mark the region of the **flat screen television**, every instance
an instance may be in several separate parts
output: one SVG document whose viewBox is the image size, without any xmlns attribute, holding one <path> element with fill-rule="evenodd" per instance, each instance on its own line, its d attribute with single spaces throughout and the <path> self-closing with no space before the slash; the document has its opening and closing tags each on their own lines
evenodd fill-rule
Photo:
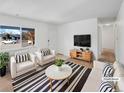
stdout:
<svg viewBox="0 0 124 93">
<path fill-rule="evenodd" d="M 74 46 L 87 47 L 91 47 L 91 35 L 89 34 L 85 35 L 74 35 Z"/>
</svg>

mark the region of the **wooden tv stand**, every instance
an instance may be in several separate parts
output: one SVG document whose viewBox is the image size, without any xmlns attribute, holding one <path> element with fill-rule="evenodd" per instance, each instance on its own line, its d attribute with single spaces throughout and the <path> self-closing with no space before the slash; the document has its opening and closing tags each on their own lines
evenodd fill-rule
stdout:
<svg viewBox="0 0 124 93">
<path fill-rule="evenodd" d="M 76 49 L 74 49 L 70 51 L 70 57 L 73 58 L 79 59 L 89 62 L 93 61 L 92 60 L 92 52 L 90 51 L 85 50 L 83 51 Z"/>
</svg>

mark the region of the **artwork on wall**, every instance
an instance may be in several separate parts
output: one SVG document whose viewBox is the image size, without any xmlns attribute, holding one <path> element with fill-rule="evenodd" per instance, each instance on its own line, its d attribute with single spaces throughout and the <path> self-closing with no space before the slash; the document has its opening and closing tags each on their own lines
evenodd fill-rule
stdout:
<svg viewBox="0 0 124 93">
<path fill-rule="evenodd" d="M 0 26 L 0 46 L 4 48 L 5 49 L 13 47 L 19 47 L 21 42 L 20 40 L 21 32 L 19 27 L 5 26 Z"/>
<path fill-rule="evenodd" d="M 31 28 L 25 28 L 10 26 L 0 26 L 0 48 L 3 49 L 15 49 L 21 47 L 31 46 L 35 44 L 35 29 Z"/>
<path fill-rule="evenodd" d="M 35 44 L 35 30 L 31 28 L 22 28 L 22 45 L 23 47 L 33 45 Z"/>
</svg>

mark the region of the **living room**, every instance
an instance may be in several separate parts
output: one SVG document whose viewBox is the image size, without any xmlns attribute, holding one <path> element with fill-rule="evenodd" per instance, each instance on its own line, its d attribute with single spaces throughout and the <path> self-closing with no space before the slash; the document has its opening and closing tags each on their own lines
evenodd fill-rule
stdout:
<svg viewBox="0 0 124 93">
<path fill-rule="evenodd" d="M 124 16 L 124 4 L 123 0 L 109 0 L 102 1 L 96 0 L 92 1 L 88 0 L 78 0 L 80 1 L 72 0 L 63 0 L 59 1 L 55 0 L 47 1 L 44 0 L 40 1 L 15 1 L 8 0 L 1 2 L 0 17 L 0 53 L 6 52 L 9 53 L 9 61 L 6 67 L 6 74 L 0 78 L 0 91 L 3 92 L 46 92 L 50 91 L 67 92 L 100 92 L 104 91 L 107 92 L 124 91 L 122 86 L 124 78 L 124 74 L 122 72 L 124 71 L 123 62 L 123 54 L 124 46 L 123 42 Z M 106 91 L 104 89 L 108 87 L 106 85 L 103 89 L 102 83 L 102 79 L 106 79 L 102 74 L 103 69 L 106 64 L 112 65 L 115 71 L 109 71 L 117 74 L 110 78 L 115 79 L 121 79 L 117 82 L 118 89 L 112 86 L 112 88 L 109 87 Z M 56 74 L 50 71 L 50 65 L 53 71 L 56 67 L 52 68 L 53 64 L 57 65 L 58 60 L 61 64 L 61 61 L 64 61 L 64 65 L 68 65 L 65 73 L 62 79 L 57 79 L 61 77 L 52 78 L 51 73 Z M 112 40 L 108 40 L 106 39 L 102 41 L 102 36 L 99 35 L 100 29 L 111 26 L 112 26 L 112 31 L 114 31 L 114 39 L 112 45 Z M 103 58 L 99 61 L 100 58 L 103 53 L 103 48 L 108 48 L 101 45 L 107 44 L 109 46 L 113 46 L 110 48 L 115 56 L 113 60 L 109 62 L 106 58 Z M 25 63 L 21 61 L 28 61 L 27 57 L 31 59 L 35 66 L 28 70 L 26 64 L 22 65 L 26 68 L 17 69 L 21 67 L 21 65 L 17 67 L 11 62 L 17 61 L 14 63 L 18 64 Z M 52 54 L 50 59 L 45 58 L 47 59 L 40 57 L 48 54 Z M 76 54 L 76 56 L 83 59 L 76 59 L 75 53 L 71 54 L 72 50 L 82 54 Z M 76 36 L 82 38 L 78 44 L 74 41 L 77 41 Z M 103 41 L 108 41 L 111 43 L 103 43 Z M 34 68 L 35 72 L 30 72 Z M 87 56 L 86 53 L 91 53 L 91 54 Z M 28 54 L 24 55 L 22 51 Z M 116 73 L 116 69 L 120 68 Z M 41 77 L 45 77 L 45 79 L 41 79 Z M 117 76 L 119 78 L 113 78 Z M 31 6 L 30 8 L 26 6 Z M 82 44 L 86 42 L 87 40 L 86 44 Z M 105 52 L 104 54 L 108 56 Z M 17 72 L 20 70 L 19 74 Z M 111 53 L 109 57 L 111 57 Z M 7 35 L 4 34 L 7 33 Z"/>
</svg>

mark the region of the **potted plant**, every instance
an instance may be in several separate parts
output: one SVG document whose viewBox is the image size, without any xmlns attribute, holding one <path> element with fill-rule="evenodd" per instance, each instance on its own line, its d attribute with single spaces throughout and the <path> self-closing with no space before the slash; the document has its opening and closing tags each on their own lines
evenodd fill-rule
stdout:
<svg viewBox="0 0 124 93">
<path fill-rule="evenodd" d="M 59 71 L 63 70 L 61 69 L 63 68 L 61 68 L 64 63 L 64 60 L 60 59 L 56 59 L 55 62 L 56 67 L 57 66 Z"/>
<path fill-rule="evenodd" d="M 0 75 L 3 76 L 6 74 L 6 66 L 9 61 L 9 54 L 6 52 L 3 53 L 2 51 L 0 54 Z"/>
</svg>

